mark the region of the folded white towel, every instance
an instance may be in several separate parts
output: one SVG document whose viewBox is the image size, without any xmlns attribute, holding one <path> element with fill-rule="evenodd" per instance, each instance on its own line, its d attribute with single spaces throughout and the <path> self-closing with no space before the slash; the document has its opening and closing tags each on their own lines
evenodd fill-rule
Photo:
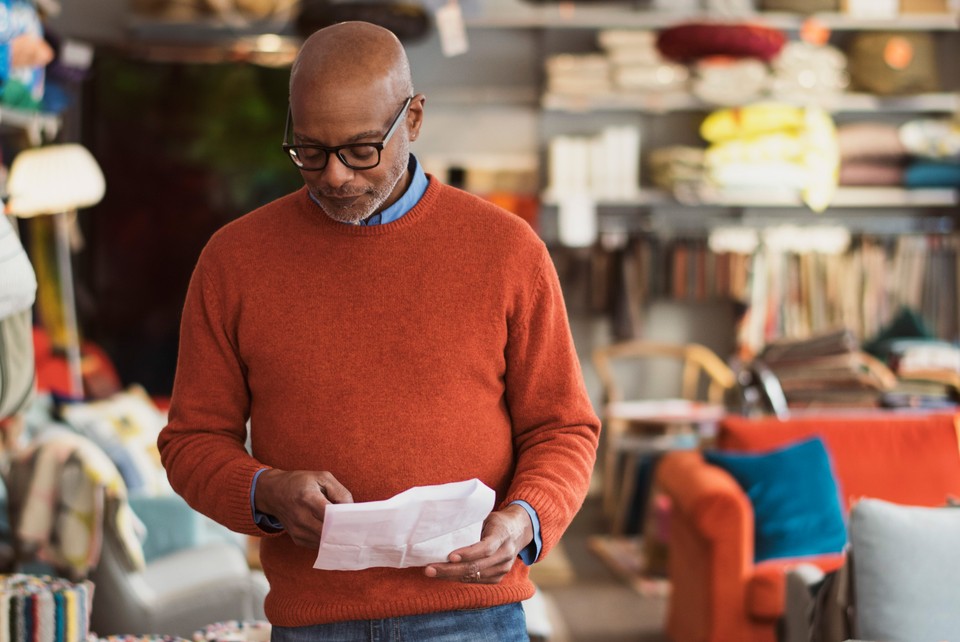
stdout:
<svg viewBox="0 0 960 642">
<path fill-rule="evenodd" d="M 35 273 L 17 234 L 6 215 L 0 214 L 0 319 L 31 307 L 35 300 L 37 285 Z"/>
<path fill-rule="evenodd" d="M 600 47 L 606 50 L 619 49 L 623 48 L 628 49 L 652 51 L 656 51 L 657 32 L 650 30 L 607 29 L 599 32 L 597 36 L 597 40 Z"/>
</svg>

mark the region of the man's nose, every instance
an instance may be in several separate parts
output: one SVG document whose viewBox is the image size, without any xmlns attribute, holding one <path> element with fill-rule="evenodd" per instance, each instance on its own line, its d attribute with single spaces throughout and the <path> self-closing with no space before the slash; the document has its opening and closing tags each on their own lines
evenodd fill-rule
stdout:
<svg viewBox="0 0 960 642">
<path fill-rule="evenodd" d="M 338 188 L 353 180 L 355 170 L 348 168 L 336 154 L 330 154 L 326 167 L 322 170 L 321 175 L 322 180 L 334 188 Z"/>
</svg>

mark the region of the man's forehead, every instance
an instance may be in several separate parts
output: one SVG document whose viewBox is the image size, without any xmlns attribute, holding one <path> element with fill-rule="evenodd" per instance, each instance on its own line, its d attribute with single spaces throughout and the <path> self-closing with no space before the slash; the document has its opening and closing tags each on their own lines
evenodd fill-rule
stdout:
<svg viewBox="0 0 960 642">
<path fill-rule="evenodd" d="M 392 101 L 388 101 L 374 93 L 369 93 L 365 96 L 352 92 L 338 92 L 322 96 L 318 95 L 313 99 L 308 95 L 303 95 L 299 101 L 296 95 L 292 96 L 290 105 L 293 118 L 293 130 L 299 139 L 328 145 L 341 144 L 374 138 L 383 134 L 387 118 L 395 111 Z"/>
<path fill-rule="evenodd" d="M 296 105 L 314 111 L 318 110 L 335 112 L 346 111 L 376 112 L 378 105 L 394 102 L 396 88 L 389 78 L 378 76 L 359 77 L 355 75 L 341 78 L 319 75 L 301 82 L 295 83 L 291 89 L 290 101 L 296 112 Z"/>
</svg>

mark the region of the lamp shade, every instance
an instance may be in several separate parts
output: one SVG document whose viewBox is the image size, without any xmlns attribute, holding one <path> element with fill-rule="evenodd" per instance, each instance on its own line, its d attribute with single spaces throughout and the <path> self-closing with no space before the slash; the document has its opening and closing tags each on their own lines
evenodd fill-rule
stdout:
<svg viewBox="0 0 960 642">
<path fill-rule="evenodd" d="M 105 192 L 105 180 L 101 168 L 88 150 L 79 144 L 70 143 L 27 149 L 16 155 L 11 166 L 7 185 L 9 213 L 23 218 L 65 212 L 94 205 L 101 200 Z"/>
</svg>

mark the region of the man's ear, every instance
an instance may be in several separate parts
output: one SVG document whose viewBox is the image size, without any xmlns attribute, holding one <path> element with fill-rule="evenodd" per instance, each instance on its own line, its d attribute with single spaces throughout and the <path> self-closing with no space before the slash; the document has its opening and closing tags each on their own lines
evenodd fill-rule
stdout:
<svg viewBox="0 0 960 642">
<path fill-rule="evenodd" d="M 418 136 L 423 120 L 426 97 L 422 94 L 416 94 L 408 108 L 408 117 L 409 137 L 411 141 L 415 140 Z"/>
</svg>

